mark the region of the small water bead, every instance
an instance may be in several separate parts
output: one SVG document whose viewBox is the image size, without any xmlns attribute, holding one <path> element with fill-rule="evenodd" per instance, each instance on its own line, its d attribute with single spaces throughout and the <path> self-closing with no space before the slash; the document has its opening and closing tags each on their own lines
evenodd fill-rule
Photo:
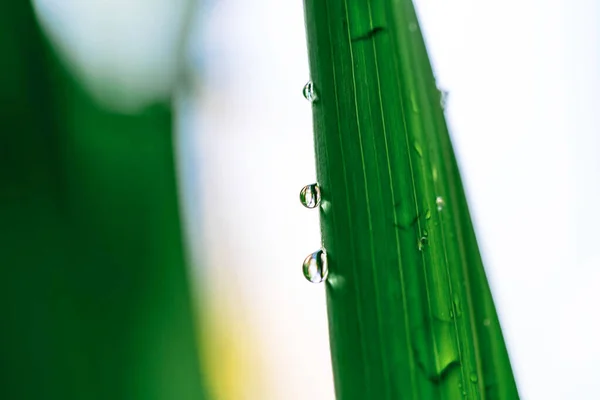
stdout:
<svg viewBox="0 0 600 400">
<path fill-rule="evenodd" d="M 425 215 L 426 220 L 429 220 L 431 217 L 431 213 L 430 209 L 427 209 Z"/>
<path fill-rule="evenodd" d="M 429 336 L 429 328 L 426 330 L 424 326 L 418 326 L 412 336 L 413 342 L 413 346 L 417 360 L 417 364 L 429 380 L 433 382 L 439 383 L 449 377 L 453 369 L 460 367 L 460 359 L 455 328 L 455 323 L 448 321 L 443 321 L 436 318 L 432 321 L 430 334 L 434 336 Z M 432 340 L 436 345 L 432 346 Z"/>
<path fill-rule="evenodd" d="M 300 194 L 300 200 L 302 204 L 307 208 L 312 209 L 318 207 L 321 201 L 321 194 L 319 186 L 315 182 L 315 184 L 306 185 L 301 189 Z"/>
<path fill-rule="evenodd" d="M 453 299 L 453 300 L 455 311 L 457 318 L 462 316 L 462 308 L 459 296 L 457 295 L 459 294 L 454 294 Z"/>
<path fill-rule="evenodd" d="M 473 383 L 477 383 L 478 382 L 478 378 L 476 373 L 475 372 L 471 372 L 469 377 L 471 382 Z"/>
<path fill-rule="evenodd" d="M 418 114 L 420 111 L 418 104 L 417 99 L 415 92 L 411 92 L 410 94 L 410 98 L 412 110 L 414 113 Z"/>
<path fill-rule="evenodd" d="M 441 108 L 445 110 L 447 105 L 448 98 L 449 92 L 445 90 L 441 90 L 440 88 L 440 104 Z"/>
<path fill-rule="evenodd" d="M 483 321 L 483 325 L 487 327 L 490 326 L 491 322 L 490 319 L 486 318 Z"/>
<path fill-rule="evenodd" d="M 303 94 L 306 99 L 311 103 L 313 103 L 318 100 L 318 98 L 316 90 L 312 81 L 308 81 L 304 87 L 303 90 Z"/>
<path fill-rule="evenodd" d="M 417 28 L 417 23 L 415 22 L 410 22 L 408 26 L 409 31 L 412 32 L 416 32 Z"/>
<path fill-rule="evenodd" d="M 440 196 L 439 195 L 436 199 L 436 203 L 438 211 L 442 211 L 445 205 L 445 203 L 444 199 Z"/>
<path fill-rule="evenodd" d="M 422 148 L 419 142 L 415 142 L 414 141 L 413 146 L 419 157 L 422 157 L 423 153 Z"/>
<path fill-rule="evenodd" d="M 428 244 L 428 240 L 427 236 L 423 236 L 419 239 L 418 243 L 418 247 L 419 251 L 423 251 L 427 245 Z"/>
<path fill-rule="evenodd" d="M 313 283 L 319 283 L 325 280 L 328 274 L 327 257 L 326 253 L 323 249 L 319 249 L 306 257 L 303 263 L 303 274 L 307 280 Z"/>
</svg>

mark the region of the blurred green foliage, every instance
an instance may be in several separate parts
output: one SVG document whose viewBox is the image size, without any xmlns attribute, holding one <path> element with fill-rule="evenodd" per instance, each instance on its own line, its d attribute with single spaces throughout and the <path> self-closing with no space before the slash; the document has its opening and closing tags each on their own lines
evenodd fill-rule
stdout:
<svg viewBox="0 0 600 400">
<path fill-rule="evenodd" d="M 170 104 L 156 104 L 135 115 L 124 115 L 101 109 L 62 66 L 40 31 L 30 3 L 22 1 L 2 1 L 0 5 L 0 289 L 0 399 L 200 399 L 204 397 L 197 354 L 193 313 L 183 250 L 172 142 L 172 116 Z"/>
</svg>

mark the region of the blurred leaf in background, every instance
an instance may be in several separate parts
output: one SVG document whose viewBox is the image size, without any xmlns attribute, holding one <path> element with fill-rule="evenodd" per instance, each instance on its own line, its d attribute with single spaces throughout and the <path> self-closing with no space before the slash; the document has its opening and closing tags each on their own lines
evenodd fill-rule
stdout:
<svg viewBox="0 0 600 400">
<path fill-rule="evenodd" d="M 204 399 L 195 340 L 194 325 L 182 238 L 173 154 L 171 96 L 173 85 L 150 75 L 146 81 L 163 87 L 159 96 L 146 96 L 147 102 L 117 101 L 137 89 L 126 85 L 131 79 L 95 81 L 79 73 L 75 62 L 64 65 L 37 25 L 31 4 L 17 1 L 0 4 L 0 201 L 1 285 L 0 366 L 1 372 L 0 399 Z M 139 47 L 152 47 L 151 36 L 138 40 Z M 118 70 L 118 55 L 103 70 Z M 148 21 L 160 26 L 160 15 L 147 16 Z M 65 9 L 83 2 L 60 2 Z M 79 50 L 94 43 L 79 40 Z M 108 96 L 90 95 L 106 88 Z M 68 40 L 82 39 L 71 35 Z"/>
</svg>

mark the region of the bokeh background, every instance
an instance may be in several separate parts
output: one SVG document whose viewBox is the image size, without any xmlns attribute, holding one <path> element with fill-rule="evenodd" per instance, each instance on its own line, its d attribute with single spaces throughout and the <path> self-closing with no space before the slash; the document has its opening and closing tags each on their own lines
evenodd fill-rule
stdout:
<svg viewBox="0 0 600 400">
<path fill-rule="evenodd" d="M 301 187 L 315 180 L 310 104 L 300 94 L 309 77 L 302 2 L 225 0 L 194 3 L 188 0 L 35 0 L 35 11 L 50 46 L 67 74 L 98 107 L 120 115 L 138 116 L 150 105 L 161 102 L 175 105 L 172 121 L 177 183 L 187 266 L 180 280 L 190 293 L 183 300 L 193 304 L 194 345 L 178 350 L 197 352 L 202 390 L 218 400 L 334 399 L 328 344 L 324 286 L 311 284 L 303 279 L 300 266 L 305 256 L 320 246 L 318 214 L 302 208 L 297 198 Z M 486 266 L 521 394 L 524 399 L 596 399 L 600 390 L 600 350 L 597 306 L 600 302 L 600 233 L 600 111 L 597 98 L 600 91 L 600 5 L 592 0 L 511 0 L 490 3 L 471 0 L 415 0 L 439 87 L 448 92 L 446 111 Z M 182 398 L 165 388 L 163 397 L 138 390 L 133 398 Z M 186 342 L 181 335 L 164 333 L 162 344 Z M 143 128 L 131 142 L 132 152 L 144 146 Z M 165 369 L 182 365 L 175 355 L 167 360 Z M 165 379 L 163 388 L 182 382 Z M 108 278 L 104 285 L 108 292 L 115 282 Z M 156 196 L 142 188 L 138 196 Z M 159 300 L 142 304 L 161 308 Z M 139 378 L 162 376 L 160 370 Z M 158 316 L 151 321 L 158 326 L 165 321 Z M 149 243 L 161 247 L 161 237 Z M 144 124 L 150 131 L 157 122 Z"/>
</svg>

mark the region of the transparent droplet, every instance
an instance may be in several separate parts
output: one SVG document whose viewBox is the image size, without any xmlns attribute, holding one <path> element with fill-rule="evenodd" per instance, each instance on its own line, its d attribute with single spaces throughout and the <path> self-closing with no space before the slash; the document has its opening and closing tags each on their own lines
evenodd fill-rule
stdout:
<svg viewBox="0 0 600 400">
<path fill-rule="evenodd" d="M 414 141 L 413 146 L 419 157 L 422 157 L 423 151 L 422 153 L 422 149 L 420 143 Z"/>
<path fill-rule="evenodd" d="M 305 259 L 303 263 L 303 274 L 307 280 L 313 283 L 319 283 L 325 280 L 327 277 L 328 272 L 326 252 L 322 249 L 321 249 L 309 255 Z"/>
<path fill-rule="evenodd" d="M 438 211 L 442 211 L 445 205 L 445 203 L 444 199 L 440 196 L 439 195 L 436 199 L 436 203 Z"/>
<path fill-rule="evenodd" d="M 313 209 L 319 206 L 321 199 L 321 195 L 319 186 L 315 182 L 315 184 L 306 185 L 301 189 L 300 194 L 300 200 L 302 204 L 307 208 Z"/>
<path fill-rule="evenodd" d="M 431 217 L 431 213 L 430 209 L 427 209 L 425 215 L 425 217 L 428 221 Z"/>
<path fill-rule="evenodd" d="M 303 90 L 303 94 L 306 99 L 311 103 L 313 103 L 318 100 L 317 92 L 316 91 L 314 85 L 312 81 L 308 81 L 304 87 Z"/>
<path fill-rule="evenodd" d="M 411 92 L 410 94 L 410 98 L 412 110 L 413 112 L 418 114 L 420 110 L 417 102 L 417 98 L 415 92 Z"/>
<path fill-rule="evenodd" d="M 434 319 L 430 333 L 423 327 L 417 328 L 413 337 L 413 344 L 418 362 L 417 364 L 423 371 L 429 380 L 435 382 L 440 382 L 450 376 L 449 371 L 460 366 L 460 360 L 454 323 Z M 429 333 L 433 336 L 428 337 Z M 435 342 L 435 346 L 431 345 Z"/>
<path fill-rule="evenodd" d="M 397 212 L 395 214 L 395 221 L 394 225 L 399 228 L 403 230 L 407 229 L 413 226 L 417 221 L 419 214 L 415 214 L 414 209 L 399 203 L 394 206 L 397 208 Z"/>
<path fill-rule="evenodd" d="M 411 32 L 415 32 L 417 29 L 417 23 L 415 22 L 410 22 L 408 26 L 409 31 Z"/>
<path fill-rule="evenodd" d="M 488 325 L 489 327 L 491 323 L 490 319 L 486 318 L 483 321 L 483 325 L 487 327 Z"/>
<path fill-rule="evenodd" d="M 419 251 L 423 251 L 427 245 L 428 244 L 428 240 L 427 236 L 423 236 L 419 239 L 418 243 L 418 247 Z"/>
<path fill-rule="evenodd" d="M 477 374 L 475 372 L 471 372 L 469 378 L 472 383 L 477 383 L 478 379 Z"/>
<path fill-rule="evenodd" d="M 447 105 L 448 98 L 449 92 L 445 90 L 440 89 L 440 105 L 442 109 L 445 109 Z"/>
<path fill-rule="evenodd" d="M 460 300 L 458 294 L 454 294 L 453 299 L 454 307 L 455 309 L 455 313 L 457 318 L 462 316 L 462 308 Z"/>
</svg>

